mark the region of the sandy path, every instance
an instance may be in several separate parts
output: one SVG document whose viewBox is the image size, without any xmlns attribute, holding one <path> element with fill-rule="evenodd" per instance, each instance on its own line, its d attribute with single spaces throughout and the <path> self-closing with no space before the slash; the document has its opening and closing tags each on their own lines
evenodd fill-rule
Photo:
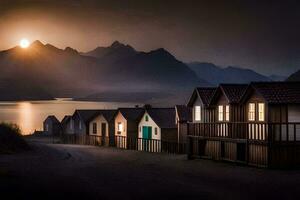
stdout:
<svg viewBox="0 0 300 200">
<path fill-rule="evenodd" d="M 229 164 L 203 160 L 188 161 L 185 156 L 158 154 L 122 150 L 111 148 L 71 145 L 49 144 L 37 140 L 30 143 L 35 147 L 33 151 L 15 155 L 0 155 L 0 185 L 1 195 L 10 195 L 10 199 L 32 199 L 37 197 L 41 199 L 55 199 L 59 198 L 76 199 L 201 199 L 300 199 L 300 171 L 282 171 L 268 170 L 237 166 Z"/>
</svg>

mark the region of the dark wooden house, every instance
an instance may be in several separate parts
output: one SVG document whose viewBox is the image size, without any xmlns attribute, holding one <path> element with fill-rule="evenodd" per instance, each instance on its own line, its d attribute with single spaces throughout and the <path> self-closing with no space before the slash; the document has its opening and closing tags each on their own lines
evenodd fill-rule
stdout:
<svg viewBox="0 0 300 200">
<path fill-rule="evenodd" d="M 54 136 L 58 136 L 60 135 L 62 130 L 61 129 L 61 124 L 59 120 L 53 115 L 48 116 L 44 121 L 43 124 L 43 134 L 48 135 Z"/>
<path fill-rule="evenodd" d="M 202 157 L 243 163 L 251 165 L 269 167 L 281 167 L 294 166 L 299 164 L 300 143 L 298 141 L 300 138 L 300 87 L 299 83 L 275 82 L 266 82 L 262 83 L 252 83 L 247 86 L 245 85 L 221 84 L 214 94 L 209 103 L 209 107 L 215 110 L 215 122 L 194 122 L 189 124 L 189 146 L 188 150 L 189 157 Z"/>
<path fill-rule="evenodd" d="M 186 143 L 188 130 L 188 122 L 190 122 L 193 120 L 192 117 L 193 116 L 192 111 L 193 111 L 192 108 L 185 105 L 176 105 L 175 108 L 176 115 L 175 118 L 175 123 L 177 127 L 177 142 L 180 143 Z"/>
<path fill-rule="evenodd" d="M 74 134 L 81 135 L 89 135 L 89 124 L 90 120 L 94 118 L 99 112 L 101 110 L 75 110 L 75 111 L 72 117 L 72 127 L 74 131 Z"/>
<path fill-rule="evenodd" d="M 72 126 L 73 121 L 72 116 L 68 115 L 67 115 L 62 119 L 61 123 L 62 133 L 63 135 L 68 134 L 72 134 L 74 133 L 73 124 Z"/>
</svg>

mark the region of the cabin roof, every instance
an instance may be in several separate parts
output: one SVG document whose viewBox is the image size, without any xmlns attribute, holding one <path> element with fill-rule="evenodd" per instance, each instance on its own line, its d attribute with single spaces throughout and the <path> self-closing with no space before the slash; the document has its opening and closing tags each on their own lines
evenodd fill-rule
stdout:
<svg viewBox="0 0 300 200">
<path fill-rule="evenodd" d="M 199 97 L 201 100 L 204 106 L 208 106 L 212 97 L 215 92 L 217 88 L 213 87 L 197 87 L 194 91 L 187 105 L 190 106 L 192 106 L 196 98 Z"/>
<path fill-rule="evenodd" d="M 175 109 L 173 108 L 150 108 L 152 109 L 148 109 L 147 112 L 149 115 L 157 125 L 161 128 L 176 128 L 175 119 L 175 114 L 176 116 Z"/>
<path fill-rule="evenodd" d="M 145 110 L 144 108 L 119 108 L 118 110 L 123 116 L 126 120 L 138 122 L 143 115 L 143 114 Z"/>
<path fill-rule="evenodd" d="M 98 114 L 100 110 L 75 110 L 74 116 L 75 114 L 79 114 L 78 115 L 81 119 L 82 121 L 83 119 L 84 123 L 87 123 Z"/>
<path fill-rule="evenodd" d="M 55 123 L 60 123 L 60 122 L 54 115 L 50 115 L 44 120 L 47 121 L 45 120 L 50 120 Z"/>
<path fill-rule="evenodd" d="M 214 94 L 212 98 L 210 103 L 212 104 L 216 103 L 222 92 L 230 104 L 239 103 L 241 100 L 247 89 L 248 85 L 249 84 L 220 84 L 218 88 Z"/>
<path fill-rule="evenodd" d="M 299 104 L 300 102 L 300 82 L 251 82 L 250 87 L 254 89 L 265 99 L 267 103 L 276 104 Z"/>
<path fill-rule="evenodd" d="M 113 120 L 115 115 L 116 115 L 117 111 L 118 110 L 103 110 L 99 111 L 98 115 L 100 114 L 109 122 Z"/>
<path fill-rule="evenodd" d="M 179 121 L 184 122 L 188 121 L 192 121 L 192 108 L 185 105 L 176 105 L 175 107 Z"/>
<path fill-rule="evenodd" d="M 65 116 L 64 117 L 61 122 L 61 124 L 65 124 L 69 122 L 68 121 L 73 117 L 69 115 L 67 115 Z"/>
<path fill-rule="evenodd" d="M 222 89 L 224 93 L 224 94 L 227 98 L 229 101 L 229 103 L 239 103 L 245 92 L 248 86 L 248 84 L 220 84 L 221 91 Z"/>
</svg>

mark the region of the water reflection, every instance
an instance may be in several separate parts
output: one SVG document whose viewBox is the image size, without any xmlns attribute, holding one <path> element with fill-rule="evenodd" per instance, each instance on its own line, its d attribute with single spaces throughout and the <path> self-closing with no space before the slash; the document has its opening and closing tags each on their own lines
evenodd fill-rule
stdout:
<svg viewBox="0 0 300 200">
<path fill-rule="evenodd" d="M 23 134 L 29 134 L 36 130 L 42 130 L 43 120 L 49 115 L 55 115 L 60 120 L 66 115 L 72 115 L 75 109 L 115 109 L 119 107 L 131 107 L 135 105 L 134 103 L 122 103 L 100 102 L 77 102 L 75 101 L 58 99 L 53 101 L 43 101 L 21 102 L 0 102 L 0 121 L 10 122 L 15 123 L 19 125 L 21 129 Z"/>
<path fill-rule="evenodd" d="M 18 113 L 19 111 L 17 123 L 18 124 L 20 125 L 23 132 L 25 133 L 29 133 L 32 131 L 32 127 L 34 127 L 33 122 L 33 117 L 31 117 L 35 114 L 33 113 L 34 109 L 32 109 L 32 104 L 29 102 L 22 102 L 18 104 L 17 103 Z"/>
</svg>

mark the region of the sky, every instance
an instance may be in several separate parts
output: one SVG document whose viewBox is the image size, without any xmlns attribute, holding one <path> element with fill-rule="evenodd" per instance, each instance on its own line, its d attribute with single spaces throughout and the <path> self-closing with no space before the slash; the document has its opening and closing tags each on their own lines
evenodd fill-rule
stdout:
<svg viewBox="0 0 300 200">
<path fill-rule="evenodd" d="M 37 40 L 63 48 L 69 46 L 83 52 L 91 50 L 99 46 L 107 46 L 116 40 L 132 46 L 139 51 L 147 51 L 163 47 L 173 54 L 177 58 L 185 62 L 210 62 L 222 66 L 235 66 L 252 69 L 267 75 L 275 74 L 282 75 L 288 75 L 295 71 L 300 69 L 300 4 L 295 1 L 266 1 L 246 0 L 242 1 L 232 0 L 221 1 L 187 0 L 178 1 L 172 0 L 65 0 L 0 0 L 0 51 L 18 45 L 20 39 L 25 37 L 32 41 Z"/>
</svg>

